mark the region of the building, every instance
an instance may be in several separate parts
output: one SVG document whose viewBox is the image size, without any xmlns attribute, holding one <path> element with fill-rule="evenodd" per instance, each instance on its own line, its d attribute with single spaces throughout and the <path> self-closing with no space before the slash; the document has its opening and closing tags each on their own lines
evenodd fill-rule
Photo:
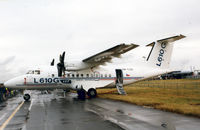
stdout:
<svg viewBox="0 0 200 130">
<path fill-rule="evenodd" d="M 182 79 L 190 77 L 194 75 L 194 72 L 190 71 L 175 71 L 165 74 L 161 75 L 161 78 L 164 79 Z"/>
</svg>

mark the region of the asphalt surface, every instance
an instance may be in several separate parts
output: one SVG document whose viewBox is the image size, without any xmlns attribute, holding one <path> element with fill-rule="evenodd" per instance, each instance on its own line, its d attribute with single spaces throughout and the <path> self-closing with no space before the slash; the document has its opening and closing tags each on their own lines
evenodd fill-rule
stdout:
<svg viewBox="0 0 200 130">
<path fill-rule="evenodd" d="M 77 99 L 76 94 L 66 94 L 66 97 L 61 96 L 63 95 L 42 94 L 38 91 L 32 91 L 31 94 L 32 98 L 30 102 L 23 102 L 22 96 L 18 96 L 10 99 L 5 102 L 0 104 L 0 129 L 5 126 L 4 130 L 63 130 L 67 129 L 72 130 L 120 130 L 124 129 L 133 130 L 199 130 L 200 126 L 200 119 L 198 118 L 184 116 L 168 112 L 165 112 L 153 109 L 134 105 L 122 102 L 102 99 L 97 98 L 95 99 L 88 99 L 84 101 Z M 19 110 L 15 109 L 20 106 L 20 104 L 22 105 Z M 13 114 L 14 110 L 17 113 Z"/>
</svg>

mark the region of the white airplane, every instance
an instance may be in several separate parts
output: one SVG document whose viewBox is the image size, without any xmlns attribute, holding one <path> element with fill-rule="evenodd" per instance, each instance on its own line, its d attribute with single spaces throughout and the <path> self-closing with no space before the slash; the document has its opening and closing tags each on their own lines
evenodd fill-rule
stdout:
<svg viewBox="0 0 200 130">
<path fill-rule="evenodd" d="M 169 66 L 173 47 L 173 42 L 180 39 L 185 38 L 185 36 L 181 35 L 177 35 L 169 38 L 158 40 L 147 45 L 152 47 L 150 52 L 144 64 L 138 67 L 133 64 L 132 68 L 124 69 L 120 68 L 104 69 L 99 65 L 105 65 L 106 62 L 110 62 L 114 57 L 120 57 L 120 55 L 125 53 L 139 46 L 135 44 L 121 44 L 113 47 L 90 57 L 83 60 L 79 62 L 75 62 L 71 63 L 64 62 L 65 56 L 65 51 L 60 57 L 60 61 L 57 65 L 57 67 L 54 66 L 54 58 L 51 64 L 51 66 L 38 68 L 30 70 L 24 75 L 19 76 L 9 80 L 3 84 L 4 86 L 11 89 L 30 90 L 37 90 L 60 89 L 71 89 L 77 91 L 78 97 L 85 100 L 86 94 L 91 98 L 97 97 L 97 88 L 110 87 L 116 87 L 119 94 L 126 94 L 123 88 L 123 85 L 127 85 L 136 82 L 150 78 L 163 74 L 170 72 Z M 30 95 L 26 93 L 23 98 L 27 101 L 30 99 Z"/>
</svg>

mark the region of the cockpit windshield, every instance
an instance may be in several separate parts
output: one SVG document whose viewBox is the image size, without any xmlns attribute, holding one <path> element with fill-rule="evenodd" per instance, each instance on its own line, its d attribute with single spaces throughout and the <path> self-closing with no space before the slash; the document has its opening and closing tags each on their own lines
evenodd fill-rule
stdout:
<svg viewBox="0 0 200 130">
<path fill-rule="evenodd" d="M 38 74 L 39 75 L 40 74 L 40 70 L 36 70 L 35 69 L 34 74 Z"/>
<path fill-rule="evenodd" d="M 25 74 L 35 74 L 39 75 L 40 74 L 40 70 L 30 70 Z"/>
<path fill-rule="evenodd" d="M 29 70 L 26 74 L 34 74 L 34 71 L 33 70 Z"/>
</svg>

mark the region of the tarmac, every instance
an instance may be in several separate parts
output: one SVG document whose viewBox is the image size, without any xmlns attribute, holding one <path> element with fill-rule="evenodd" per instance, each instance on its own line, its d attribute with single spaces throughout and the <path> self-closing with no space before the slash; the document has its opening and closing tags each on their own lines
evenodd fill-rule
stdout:
<svg viewBox="0 0 200 130">
<path fill-rule="evenodd" d="M 122 129 L 131 130 L 199 130 L 200 126 L 200 118 L 190 117 L 178 114 L 156 110 L 151 108 L 139 106 L 134 105 L 123 102 L 103 99 L 98 98 L 92 99 L 80 100 L 77 98 L 77 94 L 72 93 L 68 93 L 65 97 L 59 94 L 56 95 L 52 94 L 43 94 L 39 91 L 31 91 L 31 101 L 27 102 L 24 102 L 22 96 L 20 95 L 7 100 L 7 101 L 0 104 L 0 130 L 63 130 L 67 129 L 72 130 L 124 130 Z"/>
</svg>

